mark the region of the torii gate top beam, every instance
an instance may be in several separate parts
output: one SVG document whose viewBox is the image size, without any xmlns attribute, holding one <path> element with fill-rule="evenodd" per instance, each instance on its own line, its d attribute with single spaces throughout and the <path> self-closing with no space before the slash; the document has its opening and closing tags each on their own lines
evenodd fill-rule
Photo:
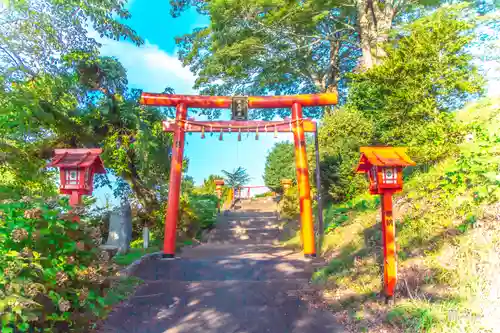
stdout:
<svg viewBox="0 0 500 333">
<path fill-rule="evenodd" d="M 148 93 L 142 92 L 140 103 L 144 105 L 157 106 L 176 106 L 183 103 L 186 107 L 197 108 L 231 108 L 232 97 L 224 96 L 181 95 L 177 95 L 156 93 Z M 248 108 L 289 108 L 296 103 L 304 107 L 335 105 L 338 101 L 338 97 L 336 93 L 325 93 L 321 94 L 286 95 L 278 96 L 248 96 Z"/>
</svg>

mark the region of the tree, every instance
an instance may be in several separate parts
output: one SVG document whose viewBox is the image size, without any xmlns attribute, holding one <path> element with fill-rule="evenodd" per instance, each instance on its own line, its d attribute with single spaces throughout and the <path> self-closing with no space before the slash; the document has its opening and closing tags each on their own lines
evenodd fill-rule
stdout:
<svg viewBox="0 0 500 333">
<path fill-rule="evenodd" d="M 346 75 L 359 67 L 358 61 L 361 56 L 362 68 L 367 69 L 380 62 L 385 54 L 381 45 L 387 41 L 393 22 L 408 17 L 408 11 L 420 3 L 430 4 L 434 1 L 392 1 L 350 0 L 346 1 L 326 0 L 287 1 L 283 0 L 262 1 L 258 0 L 245 1 L 171 0 L 173 16 L 177 16 L 188 7 L 195 6 L 200 13 L 210 16 L 210 26 L 203 28 L 197 28 L 191 33 L 177 38 L 179 58 L 198 76 L 194 87 L 209 95 L 254 95 L 332 92 L 340 92 L 340 102 L 345 102 L 346 84 Z M 288 115 L 288 110 L 257 111 L 252 114 L 256 117 L 271 118 L 277 113 L 282 117 Z M 323 108 L 306 108 L 305 115 L 311 117 L 320 117 Z"/>
<path fill-rule="evenodd" d="M 141 38 L 129 27 L 122 22 L 130 17 L 130 13 L 125 9 L 125 2 L 118 0 L 92 0 L 86 1 L 72 0 L 64 1 L 64 5 L 59 0 L 39 0 L 35 1 L 11 0 L 6 2 L 0 13 L 0 59 L 2 63 L 0 74 L 7 89 L 12 81 L 34 78 L 41 74 L 58 74 L 73 70 L 63 64 L 70 59 L 83 59 L 98 55 L 99 44 L 88 33 L 89 24 L 93 31 L 101 36 L 117 40 L 122 39 L 129 39 L 138 45 L 142 43 Z"/>
<path fill-rule="evenodd" d="M 466 8 L 462 5 L 453 7 L 447 6 L 426 17 L 421 18 L 402 28 L 385 46 L 386 58 L 383 63 L 365 72 L 352 75 L 349 99 L 345 106 L 333 114 L 324 117 L 319 135 L 321 157 L 322 185 L 327 188 L 333 200 L 344 201 L 350 198 L 363 188 L 363 181 L 352 172 L 359 156 L 359 147 L 363 145 L 379 145 L 406 146 L 410 148 L 410 154 L 419 164 L 433 163 L 453 152 L 463 137 L 461 128 L 456 123 L 452 111 L 469 99 L 481 93 L 483 82 L 465 49 L 473 38 L 474 20 L 467 16 Z"/>
<path fill-rule="evenodd" d="M 119 192 L 126 193 L 128 186 L 144 208 L 142 219 L 153 220 L 152 213 L 159 210 L 166 194 L 169 174 L 171 135 L 162 131 L 161 122 L 165 117 L 162 110 L 157 108 L 143 108 L 137 104 L 140 91 L 128 90 L 125 70 L 116 59 L 104 57 L 96 59 L 93 63 L 62 63 L 76 73 L 71 75 L 63 73 L 57 75 L 39 74 L 34 78 L 20 81 L 9 90 L 0 94 L 0 115 L 2 142 L 1 152 L 5 152 L 2 168 L 11 172 L 20 186 L 42 181 L 45 173 L 44 167 L 54 148 L 65 147 L 102 147 L 104 162 L 109 171 L 126 182 L 119 182 L 120 186 Z M 83 65 L 83 69 L 94 68 L 94 72 L 86 70 L 80 71 Z M 101 184 L 106 182 L 104 178 L 100 177 Z M 91 74 L 99 73 L 97 78 Z M 16 154 L 6 154 L 10 151 Z"/>
<path fill-rule="evenodd" d="M 191 194 L 195 188 L 194 181 L 193 177 L 187 175 L 183 177 L 181 184 L 181 193 Z"/>
<path fill-rule="evenodd" d="M 320 161 L 321 183 L 323 191 L 327 191 L 328 197 L 335 202 L 341 202 L 347 200 L 357 194 L 361 190 L 366 188 L 364 177 L 360 177 L 353 173 L 353 168 L 359 160 L 359 146 L 370 145 L 373 141 L 374 131 L 374 127 L 370 120 L 363 116 L 363 114 L 355 109 L 350 109 L 343 107 L 333 113 L 324 116 L 318 135 L 318 140 L 320 148 Z"/>
<path fill-rule="evenodd" d="M 412 148 L 412 154 L 419 162 L 433 162 L 448 152 L 461 140 L 461 134 L 455 124 L 451 111 L 460 107 L 468 100 L 482 93 L 484 81 L 478 73 L 477 68 L 472 62 L 472 56 L 467 53 L 467 48 L 474 37 L 474 30 L 476 23 L 474 16 L 469 16 L 466 5 L 443 7 L 430 15 L 419 19 L 398 31 L 384 48 L 388 58 L 381 64 L 368 71 L 352 76 L 349 106 L 359 111 L 375 125 L 373 142 L 391 145 L 404 145 Z"/>
<path fill-rule="evenodd" d="M 241 186 L 245 185 L 246 184 L 250 181 L 250 177 L 247 172 L 245 168 L 241 167 L 238 167 L 231 172 L 225 171 L 227 170 L 221 170 L 224 175 L 225 185 L 235 190 Z"/>
<path fill-rule="evenodd" d="M 293 1 L 271 1 L 264 4 L 259 0 L 242 2 L 182 1 L 174 3 L 174 15 L 178 15 L 180 11 L 190 4 L 197 5 L 201 12 L 210 15 L 211 23 L 209 27 L 196 29 L 190 34 L 177 38 L 180 59 L 194 71 L 198 78 L 195 84 L 196 88 L 207 94 L 267 94 L 271 92 L 278 95 L 298 93 L 335 92 L 345 87 L 344 74 L 355 68 L 359 52 L 355 27 L 355 16 L 349 14 L 343 9 L 337 9 L 331 6 L 327 10 L 324 4 L 318 1 L 297 2 Z M 305 110 L 308 116 L 316 117 L 321 114 L 322 108 L 310 108 Z M 274 113 L 268 111 L 253 113 L 259 116 L 272 118 Z M 282 116 L 286 115 L 287 110 L 276 110 Z"/>
<path fill-rule="evenodd" d="M 295 149 L 293 144 L 288 142 L 280 142 L 275 144 L 269 153 L 266 158 L 265 172 L 263 178 L 266 186 L 275 192 L 282 193 L 281 179 L 291 179 L 295 181 L 296 177 L 295 162 Z"/>
</svg>

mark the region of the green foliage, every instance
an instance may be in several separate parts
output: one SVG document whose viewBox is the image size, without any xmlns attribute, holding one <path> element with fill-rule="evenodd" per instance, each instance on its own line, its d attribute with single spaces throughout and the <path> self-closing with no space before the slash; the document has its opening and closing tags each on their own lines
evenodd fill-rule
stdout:
<svg viewBox="0 0 500 333">
<path fill-rule="evenodd" d="M 181 183 L 181 192 L 184 193 L 188 194 L 192 193 L 195 187 L 193 178 L 189 176 L 184 176 Z"/>
<path fill-rule="evenodd" d="M 99 45 L 94 38 L 88 36 L 88 28 L 91 27 L 100 36 L 117 40 L 122 39 L 129 39 L 138 45 L 143 43 L 139 36 L 123 22 L 130 18 L 130 14 L 125 8 L 125 3 L 120 0 L 108 0 L 104 1 L 96 0 L 85 1 L 71 0 L 65 1 L 63 6 L 59 0 L 44 0 L 36 1 L 11 0 L 4 2 L 5 7 L 2 11 L 2 23 L 0 29 L 2 37 L 0 43 L 0 58 L 3 64 L 0 70 L 0 74 L 3 78 L 2 84 L 8 85 L 12 82 L 45 74 L 58 75 L 71 72 L 70 68 L 60 65 L 69 58 L 84 58 L 87 54 L 97 55 Z"/>
<path fill-rule="evenodd" d="M 182 237 L 186 237 L 191 239 L 199 236 L 201 231 L 212 228 L 215 224 L 217 211 L 216 212 L 217 200 L 217 196 L 208 194 L 202 195 L 193 194 L 188 196 L 186 195 L 182 196 L 180 202 L 178 227 Z"/>
<path fill-rule="evenodd" d="M 453 7 L 447 5 L 428 16 L 419 19 L 395 32 L 386 48 L 387 58 L 382 64 L 363 73 L 352 75 L 349 96 L 349 106 L 358 110 L 373 123 L 374 129 L 372 143 L 379 143 L 396 146 L 400 145 L 410 147 L 410 156 L 420 163 L 433 162 L 456 150 L 456 144 L 462 140 L 463 133 L 456 123 L 450 111 L 459 107 L 470 98 L 482 92 L 483 81 L 476 68 L 471 62 L 472 58 L 465 50 L 474 37 L 473 32 L 476 24 L 473 18 L 461 13 L 468 13 L 464 5 Z"/>
<path fill-rule="evenodd" d="M 54 148 L 71 147 L 101 147 L 104 151 L 102 156 L 107 169 L 119 177 L 116 195 L 133 195 L 142 204 L 141 219 L 147 221 L 154 221 L 154 212 L 159 210 L 159 201 L 165 197 L 168 182 L 170 157 L 167 151 L 171 143 L 171 135 L 162 130 L 161 121 L 164 117 L 163 112 L 155 108 L 146 109 L 136 104 L 140 91 L 127 91 L 125 70 L 121 64 L 112 58 L 89 58 L 84 67 L 97 67 L 99 78 L 92 77 L 93 73 L 81 72 L 77 75 L 65 75 L 55 76 L 42 74 L 29 81 L 19 81 L 11 89 L 0 94 L 0 119 L 2 139 L 0 149 L 4 154 L 2 169 L 14 178 L 9 182 L 17 186 L 22 194 L 43 194 L 52 190 L 48 184 L 54 180 L 47 177 L 55 174 L 53 170 L 46 171 L 44 167 Z M 97 187 L 109 184 L 107 177 L 97 177 Z M 82 66 L 81 62 L 66 65 L 75 67 Z"/>
<path fill-rule="evenodd" d="M 388 322 L 394 325 L 403 329 L 407 332 L 428 332 L 433 325 L 436 320 L 435 316 L 430 308 L 423 307 L 419 307 L 412 304 L 405 304 L 396 307 L 387 313 L 387 318 Z"/>
<path fill-rule="evenodd" d="M 255 195 L 255 198 L 261 198 L 272 197 L 274 196 L 274 192 L 268 191 L 270 192 L 267 192 Z"/>
<path fill-rule="evenodd" d="M 270 92 L 281 95 L 295 93 L 337 91 L 338 86 L 345 87 L 345 74 L 355 68 L 360 51 L 357 46 L 356 23 L 355 11 L 353 7 L 340 4 L 334 1 L 312 0 L 303 2 L 278 0 L 268 1 L 252 0 L 227 2 L 215 1 L 173 1 L 176 16 L 183 9 L 191 5 L 196 6 L 205 14 L 210 16 L 210 26 L 203 28 L 197 28 L 191 33 L 177 38 L 180 59 L 194 71 L 197 77 L 195 88 L 201 89 L 204 94 L 253 95 L 264 95 Z M 277 113 L 285 117 L 287 110 L 278 110 L 254 111 L 259 116 L 270 119 Z M 322 108 L 308 108 L 304 110 L 306 116 L 318 117 L 322 112 Z"/>
<path fill-rule="evenodd" d="M 283 195 L 279 203 L 279 207 L 280 217 L 287 219 L 296 219 L 300 214 L 300 200 L 298 187 L 295 185 L 287 189 L 287 190 Z"/>
<path fill-rule="evenodd" d="M 72 215 L 63 213 L 69 208 L 56 202 L 45 202 L 40 200 L 31 202 L 22 201 L 12 202 L 4 202 L 0 204 L 0 269 L 3 273 L 0 277 L 0 308 L 2 323 L 2 332 L 7 331 L 14 326 L 24 332 L 30 327 L 51 328 L 56 332 L 83 331 L 91 320 L 105 313 L 103 282 L 112 271 L 112 267 L 98 261 L 99 252 L 96 246 L 100 241 L 100 232 L 84 222 L 72 222 Z"/>
<path fill-rule="evenodd" d="M 294 181 L 296 177 L 295 162 L 295 149 L 293 144 L 288 142 L 280 142 L 275 144 L 267 156 L 263 178 L 266 186 L 275 192 L 282 193 L 283 189 L 282 190 L 281 179 L 290 179 Z"/>
<path fill-rule="evenodd" d="M 250 177 L 247 172 L 245 168 L 241 167 L 239 167 L 230 172 L 223 170 L 221 171 L 224 175 L 225 185 L 233 189 L 237 189 L 237 188 L 246 184 L 250 181 Z"/>
<path fill-rule="evenodd" d="M 350 213 L 354 212 L 358 213 L 368 211 L 373 211 L 379 207 L 380 203 L 380 198 L 377 196 L 373 196 L 371 195 L 367 197 L 365 196 L 358 196 L 353 199 L 348 201 L 341 204 L 331 205 L 326 209 L 324 216 L 324 220 L 326 221 L 325 228 L 325 232 L 326 234 L 334 232 L 340 226 L 345 222 L 349 221 L 350 217 Z"/>
<path fill-rule="evenodd" d="M 500 199 L 500 190 L 499 192 L 500 180 L 498 174 L 500 167 L 500 161 L 491 157 L 497 155 L 497 147 L 500 142 L 500 136 L 493 142 L 482 143 L 470 150 L 466 150 L 459 155 L 455 166 L 448 170 L 442 177 L 436 188 L 453 195 L 466 193 L 470 189 L 474 188 L 473 197 L 475 202 L 480 203 L 484 202 L 491 203 L 495 202 Z"/>
<path fill-rule="evenodd" d="M 482 81 L 466 50 L 473 37 L 472 30 L 475 26 L 474 19 L 460 13 L 466 8 L 463 5 L 439 9 L 431 15 L 421 18 L 402 28 L 392 37 L 385 48 L 387 55 L 383 63 L 365 72 L 352 74 L 348 101 L 345 107 L 331 114 L 325 115 L 319 135 L 321 157 L 322 185 L 328 192 L 334 202 L 341 202 L 352 198 L 366 188 L 366 181 L 364 176 L 353 174 L 359 157 L 359 147 L 365 145 L 376 145 L 405 146 L 409 147 L 409 154 L 419 165 L 430 164 L 457 152 L 459 143 L 463 141 L 465 130 L 456 120 L 452 110 L 461 105 L 470 98 L 482 92 Z"/>
<path fill-rule="evenodd" d="M 472 140 L 458 145 L 459 152 L 432 166 L 426 171 L 415 171 L 404 185 L 404 192 L 394 197 L 394 215 L 396 219 L 399 281 L 397 291 L 398 303 L 387 313 L 376 312 L 372 315 L 386 315 L 386 322 L 404 332 L 476 332 L 479 322 L 490 329 L 487 315 L 482 309 L 491 308 L 491 292 L 497 285 L 497 259 L 496 250 L 500 237 L 497 226 L 498 206 L 500 199 L 500 141 L 498 135 L 500 119 L 497 101 L 480 101 L 459 112 L 458 118 L 465 121 L 459 125 L 471 129 L 475 134 Z M 332 283 L 344 309 L 351 294 L 360 299 L 359 303 L 349 303 L 349 309 L 373 309 L 368 291 L 377 293 L 380 287 L 380 262 L 381 230 L 378 221 L 378 201 L 375 196 L 361 195 L 346 204 L 330 206 L 326 211 L 325 220 L 329 233 L 324 237 L 323 251 L 333 251 L 331 263 L 314 274 L 315 279 Z M 456 315 L 457 319 L 450 318 L 450 313 Z"/>
<path fill-rule="evenodd" d="M 324 115 L 318 136 L 320 148 L 320 167 L 322 184 L 322 188 L 327 191 L 331 199 L 335 202 L 339 202 L 351 199 L 362 190 L 366 189 L 366 182 L 365 177 L 354 173 L 354 167 L 357 163 L 359 158 L 359 147 L 370 144 L 374 135 L 374 126 L 372 122 L 366 118 L 356 109 L 341 108 L 331 113 Z"/>
<path fill-rule="evenodd" d="M 216 187 L 215 180 L 219 180 L 224 178 L 223 177 L 218 175 L 209 175 L 205 180 L 204 178 L 203 184 L 199 187 L 195 189 L 195 192 L 199 194 L 211 194 L 211 195 L 215 194 Z"/>
</svg>

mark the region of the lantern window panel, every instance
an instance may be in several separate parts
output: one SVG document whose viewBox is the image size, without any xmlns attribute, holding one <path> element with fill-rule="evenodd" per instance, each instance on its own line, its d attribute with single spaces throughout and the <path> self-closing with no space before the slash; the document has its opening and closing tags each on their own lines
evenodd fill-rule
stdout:
<svg viewBox="0 0 500 333">
<path fill-rule="evenodd" d="M 386 184 L 398 184 L 398 180 L 397 177 L 398 177 L 397 170 L 396 168 L 384 168 L 383 171 L 382 175 L 383 177 L 383 183 Z"/>
<path fill-rule="evenodd" d="M 76 169 L 67 169 L 69 170 L 65 170 L 66 180 L 66 185 L 77 185 L 79 184 L 78 175 L 78 170 Z"/>
</svg>

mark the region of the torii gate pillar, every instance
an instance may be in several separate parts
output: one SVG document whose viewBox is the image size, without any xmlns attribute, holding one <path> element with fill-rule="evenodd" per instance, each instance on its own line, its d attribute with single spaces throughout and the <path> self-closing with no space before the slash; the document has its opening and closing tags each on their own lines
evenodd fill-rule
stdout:
<svg viewBox="0 0 500 333">
<path fill-rule="evenodd" d="M 302 117 L 302 106 L 295 102 L 292 106 L 292 127 L 294 139 L 296 164 L 297 181 L 300 198 L 300 211 L 301 233 L 302 238 L 304 255 L 314 257 L 316 253 L 315 247 L 314 230 L 314 225 L 312 211 L 312 204 L 310 192 L 310 187 L 308 167 L 304 129 L 303 125 L 301 121 Z"/>
<path fill-rule="evenodd" d="M 182 169 L 185 138 L 185 132 L 183 127 L 179 126 L 174 131 L 170 177 L 169 191 L 165 222 L 164 239 L 164 258 L 172 258 L 175 256 L 176 244 L 176 233 L 179 208 L 180 192 L 180 188 L 182 177 Z M 177 122 L 181 122 L 187 119 L 187 109 L 186 104 L 182 103 L 177 105 L 176 118 Z"/>
</svg>

